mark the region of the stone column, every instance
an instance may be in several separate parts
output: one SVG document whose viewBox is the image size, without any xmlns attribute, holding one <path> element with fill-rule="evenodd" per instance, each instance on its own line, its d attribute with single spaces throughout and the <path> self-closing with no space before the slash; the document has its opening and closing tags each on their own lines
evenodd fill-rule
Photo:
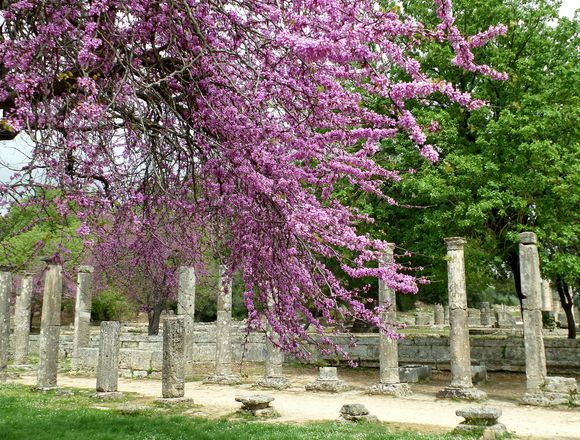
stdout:
<svg viewBox="0 0 580 440">
<path fill-rule="evenodd" d="M 437 398 L 457 398 L 471 400 L 479 400 L 487 397 L 484 392 L 473 387 L 471 375 L 471 368 L 470 345 L 467 318 L 467 300 L 465 278 L 464 249 L 465 239 L 460 237 L 445 238 L 447 249 L 448 273 L 448 286 L 450 317 L 450 350 L 451 384 L 437 393 Z"/>
<path fill-rule="evenodd" d="M 434 307 L 434 324 L 437 325 L 444 325 L 445 320 L 444 317 L 444 307 L 440 304 L 436 304 Z"/>
<path fill-rule="evenodd" d="M 549 280 L 542 280 L 542 290 L 541 288 L 542 296 L 542 311 L 551 312 L 554 310 L 553 304 L 552 293 L 552 289 Z"/>
<path fill-rule="evenodd" d="M 100 393 L 116 393 L 118 390 L 118 367 L 119 341 L 121 329 L 120 321 L 102 321 L 100 327 L 99 352 L 97 370 L 96 391 Z"/>
<path fill-rule="evenodd" d="M 180 316 L 171 318 L 165 319 L 163 325 L 163 353 L 162 376 L 162 398 L 184 398 L 185 370 L 185 322 L 186 318 Z"/>
<path fill-rule="evenodd" d="M 480 306 L 481 326 L 490 326 L 493 324 L 492 319 L 491 308 L 489 302 L 482 302 L 481 301 Z"/>
<path fill-rule="evenodd" d="M 31 307 L 33 288 L 33 272 L 25 272 L 21 274 L 21 282 L 20 287 L 16 293 L 15 312 L 14 345 L 14 363 L 17 365 L 24 365 L 28 364 L 29 341 L 31 318 Z"/>
<path fill-rule="evenodd" d="M 444 323 L 445 325 L 449 325 L 449 306 L 447 305 L 445 306 L 444 307 Z"/>
<path fill-rule="evenodd" d="M 399 376 L 398 353 L 398 339 L 394 339 L 380 331 L 379 336 L 379 351 L 380 373 L 379 383 L 370 386 L 367 391 L 370 394 L 380 394 L 393 395 L 399 397 L 406 396 L 412 393 L 407 383 L 401 383 Z M 396 297 L 395 292 L 391 289 L 380 279 L 378 286 L 379 305 L 386 308 L 382 318 L 383 322 L 389 325 L 396 323 Z M 389 242 L 385 251 L 379 263 L 381 267 L 388 267 L 394 265 L 394 251 L 395 245 Z"/>
<path fill-rule="evenodd" d="M 195 269 L 192 267 L 180 266 L 179 271 L 178 302 L 177 314 L 183 318 L 184 322 L 184 357 L 186 364 L 193 362 L 193 339 L 194 325 L 196 282 Z"/>
<path fill-rule="evenodd" d="M 242 379 L 237 375 L 232 373 L 231 335 L 232 305 L 232 285 L 231 280 L 226 281 L 225 276 L 226 268 L 220 265 L 219 284 L 219 288 L 217 302 L 216 341 L 216 370 L 215 374 L 207 378 L 205 382 L 209 383 L 224 384 L 228 385 L 240 383 Z"/>
<path fill-rule="evenodd" d="M 41 318 L 41 325 L 39 343 L 39 362 L 37 380 L 37 388 L 41 390 L 56 388 L 57 384 L 57 377 L 61 315 L 61 304 L 63 289 L 62 266 L 50 260 L 46 260 L 48 264 L 45 274 L 44 281 L 44 289 Z"/>
<path fill-rule="evenodd" d="M 265 372 L 264 377 L 257 381 L 256 386 L 263 388 L 276 389 L 280 390 L 290 387 L 290 382 L 283 374 L 284 353 L 280 351 L 272 341 L 271 339 L 277 337 L 277 336 L 268 321 L 266 324 L 265 347 Z M 275 307 L 273 295 L 269 294 L 267 300 L 269 309 L 271 310 Z"/>
<path fill-rule="evenodd" d="M 537 249 L 537 236 L 531 232 L 522 232 L 520 236 L 519 254 L 520 264 L 520 274 L 522 294 L 524 298 L 522 302 L 523 308 L 524 339 L 526 368 L 526 388 L 528 393 L 534 393 L 540 391 L 540 386 L 544 384 L 547 375 L 545 351 L 542 330 L 542 317 L 541 313 L 542 305 L 541 277 L 540 272 L 539 257 Z"/>
<path fill-rule="evenodd" d="M 94 269 L 90 266 L 81 266 L 78 268 L 74 323 L 73 350 L 71 364 L 72 369 L 78 369 L 79 349 L 88 346 L 90 336 L 90 322 L 92 303 L 92 293 L 93 275 Z"/>
<path fill-rule="evenodd" d="M 0 383 L 5 382 L 7 378 L 7 369 L 9 353 L 10 316 L 10 299 L 12 291 L 13 282 L 11 269 L 3 265 L 0 269 Z"/>
</svg>

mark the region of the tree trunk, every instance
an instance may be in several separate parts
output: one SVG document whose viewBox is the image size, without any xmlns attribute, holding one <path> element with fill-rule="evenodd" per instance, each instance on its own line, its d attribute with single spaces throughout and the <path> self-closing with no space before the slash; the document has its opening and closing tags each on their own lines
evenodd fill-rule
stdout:
<svg viewBox="0 0 580 440">
<path fill-rule="evenodd" d="M 148 311 L 148 335 L 159 335 L 160 318 L 162 311 L 162 302 L 158 302 L 154 304 L 153 308 Z"/>
<path fill-rule="evenodd" d="M 573 305 L 572 297 L 568 284 L 558 277 L 556 280 L 556 288 L 558 292 L 560 299 L 562 307 L 566 315 L 568 327 L 568 339 L 576 339 L 576 325 L 573 314 Z"/>
</svg>

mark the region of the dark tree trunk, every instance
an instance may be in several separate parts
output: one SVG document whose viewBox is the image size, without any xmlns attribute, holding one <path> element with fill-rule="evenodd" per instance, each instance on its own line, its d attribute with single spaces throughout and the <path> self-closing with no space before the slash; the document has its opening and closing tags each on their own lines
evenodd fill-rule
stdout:
<svg viewBox="0 0 580 440">
<path fill-rule="evenodd" d="M 516 250 L 512 250 L 509 254 L 507 259 L 514 278 L 515 288 L 520 304 L 520 310 L 523 318 L 523 302 L 524 296 L 521 289 L 520 267 L 519 264 L 519 256 Z"/>
<path fill-rule="evenodd" d="M 560 278 L 556 278 L 556 289 L 557 289 L 562 307 L 566 315 L 568 327 L 568 339 L 576 339 L 576 325 L 573 314 L 573 304 L 572 297 L 568 284 Z"/>
<path fill-rule="evenodd" d="M 163 307 L 162 302 L 159 302 L 154 305 L 154 307 L 148 311 L 148 335 L 159 335 L 160 318 L 162 311 Z"/>
</svg>

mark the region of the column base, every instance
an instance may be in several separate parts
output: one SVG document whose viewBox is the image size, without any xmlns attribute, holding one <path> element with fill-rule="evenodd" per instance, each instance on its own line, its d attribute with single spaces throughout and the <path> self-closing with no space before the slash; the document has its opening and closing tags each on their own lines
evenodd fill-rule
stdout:
<svg viewBox="0 0 580 440">
<path fill-rule="evenodd" d="M 452 399 L 469 400 L 476 401 L 483 400 L 487 398 L 487 394 L 485 392 L 474 387 L 457 387 L 449 386 L 437 392 L 436 397 L 441 399 L 446 398 Z"/>
<path fill-rule="evenodd" d="M 289 380 L 286 377 L 280 376 L 277 377 L 272 376 L 268 377 L 264 377 L 260 379 L 256 382 L 254 386 L 260 388 L 273 389 L 280 390 L 288 388 L 291 384 Z"/>
<path fill-rule="evenodd" d="M 472 433 L 478 435 L 478 438 L 483 439 L 489 440 L 500 439 L 505 439 L 508 432 L 504 424 L 498 423 L 490 426 L 486 426 L 466 424 L 462 423 L 456 427 L 453 433 Z"/>
<path fill-rule="evenodd" d="M 116 391 L 110 392 L 104 392 L 100 391 L 91 395 L 90 397 L 93 398 L 100 400 L 113 400 L 121 398 L 125 395 L 124 394 L 123 392 Z"/>
<path fill-rule="evenodd" d="M 163 406 L 172 406 L 182 404 L 194 404 L 194 399 L 183 397 L 178 397 L 168 398 L 164 397 L 162 398 L 158 398 L 154 400 L 154 403 L 159 404 Z"/>
<path fill-rule="evenodd" d="M 306 391 L 309 391 L 320 392 L 318 391 L 334 393 L 347 391 L 351 388 L 341 380 L 325 380 L 317 379 L 316 381 L 310 384 L 305 386 Z"/>
<path fill-rule="evenodd" d="M 543 406 L 576 405 L 580 404 L 580 397 L 577 393 L 577 384 L 575 378 L 555 377 L 547 377 L 541 387 L 537 390 L 528 391 L 524 396 L 522 400 L 524 404 L 536 406 Z"/>
<path fill-rule="evenodd" d="M 202 382 L 205 384 L 232 385 L 236 385 L 242 383 L 242 380 L 240 376 L 235 374 L 216 374 L 208 377 Z"/>
<path fill-rule="evenodd" d="M 412 395 L 412 391 L 407 383 L 378 383 L 370 386 L 367 390 L 367 394 L 376 395 L 390 395 L 396 397 L 404 397 Z"/>
</svg>

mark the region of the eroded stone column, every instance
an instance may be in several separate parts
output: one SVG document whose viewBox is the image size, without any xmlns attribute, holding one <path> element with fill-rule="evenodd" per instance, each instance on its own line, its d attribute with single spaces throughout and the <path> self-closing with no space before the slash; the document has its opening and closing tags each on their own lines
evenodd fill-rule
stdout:
<svg viewBox="0 0 580 440">
<path fill-rule="evenodd" d="M 5 382 L 7 378 L 7 369 L 9 353 L 10 316 L 10 299 L 12 291 L 13 281 L 11 268 L 4 266 L 0 267 L 0 382 Z"/>
<path fill-rule="evenodd" d="M 39 362 L 37 378 L 37 388 L 43 390 L 55 388 L 57 385 L 57 377 L 59 346 L 59 342 L 61 319 L 61 303 L 63 290 L 62 269 L 61 265 L 57 264 L 50 260 L 46 260 L 48 264 L 44 278 L 44 289 L 41 318 L 41 325 L 39 343 Z"/>
<path fill-rule="evenodd" d="M 398 353 L 398 340 L 390 337 L 381 332 L 379 334 L 379 347 L 380 379 L 378 384 L 371 385 L 368 390 L 368 394 L 383 394 L 392 395 L 400 397 L 412 394 L 407 383 L 401 383 L 399 376 Z M 396 323 L 396 297 L 395 292 L 391 289 L 381 280 L 379 280 L 379 305 L 387 308 L 383 314 L 383 322 L 390 324 Z M 393 243 L 389 243 L 379 264 L 383 267 L 388 267 L 394 265 L 394 250 L 395 246 Z"/>
<path fill-rule="evenodd" d="M 440 304 L 436 304 L 434 307 L 434 324 L 437 325 L 444 325 L 445 321 L 444 316 L 444 307 Z"/>
<path fill-rule="evenodd" d="M 240 383 L 241 378 L 232 372 L 231 332 L 232 308 L 232 281 L 225 278 L 226 268 L 220 265 L 219 288 L 217 302 L 216 339 L 216 373 L 206 379 L 207 383 L 225 384 L 227 385 Z"/>
<path fill-rule="evenodd" d="M 491 308 L 489 302 L 481 302 L 480 305 L 480 309 L 481 325 L 484 326 L 489 326 L 493 325 L 492 319 Z"/>
<path fill-rule="evenodd" d="M 551 312 L 554 310 L 553 302 L 552 289 L 549 280 L 542 280 L 542 290 L 541 288 L 542 296 L 542 311 Z"/>
<path fill-rule="evenodd" d="M 540 266 L 537 248 L 537 236 L 531 232 L 522 232 L 520 236 L 519 254 L 520 264 L 521 291 L 524 298 L 522 302 L 523 310 L 524 339 L 526 368 L 526 388 L 528 393 L 533 393 L 538 391 L 545 381 L 547 375 L 545 351 L 542 330 L 542 299 Z"/>
<path fill-rule="evenodd" d="M 280 351 L 272 341 L 272 338 L 278 337 L 269 323 L 266 323 L 265 354 L 265 370 L 264 377 L 257 381 L 256 385 L 261 388 L 276 389 L 284 389 L 290 387 L 290 382 L 283 374 L 284 353 Z M 273 295 L 269 294 L 267 299 L 269 308 L 272 309 L 275 307 Z"/>
<path fill-rule="evenodd" d="M 163 329 L 163 353 L 162 376 L 162 398 L 180 398 L 184 397 L 185 371 L 185 318 L 180 316 L 166 319 L 164 320 Z"/>
<path fill-rule="evenodd" d="M 99 352 L 97 371 L 96 391 L 100 393 L 114 393 L 118 391 L 118 373 L 119 341 L 121 329 L 120 321 L 102 321 L 100 327 Z"/>
<path fill-rule="evenodd" d="M 14 345 L 14 363 L 17 365 L 28 365 L 29 341 L 31 318 L 31 307 L 33 288 L 33 272 L 24 272 L 20 274 L 21 278 L 20 286 L 16 293 L 15 310 Z"/>
<path fill-rule="evenodd" d="M 90 323 L 92 303 L 92 289 L 94 268 L 91 266 L 81 266 L 78 268 L 77 281 L 77 285 L 75 305 L 74 330 L 73 341 L 73 350 L 71 364 L 73 369 L 78 369 L 79 349 L 88 346 L 90 335 Z"/>
<path fill-rule="evenodd" d="M 184 322 L 184 357 L 186 364 L 193 362 L 193 348 L 194 344 L 193 340 L 195 305 L 196 282 L 195 269 L 192 267 L 180 266 L 179 271 L 178 302 L 177 314 L 183 318 Z"/>
<path fill-rule="evenodd" d="M 484 392 L 473 387 L 471 373 L 470 344 L 467 317 L 467 299 L 465 279 L 464 246 L 466 239 L 459 237 L 445 238 L 447 249 L 448 273 L 448 286 L 450 318 L 450 350 L 451 384 L 436 394 L 438 398 L 457 398 L 471 400 L 479 400 L 487 397 Z"/>
</svg>

